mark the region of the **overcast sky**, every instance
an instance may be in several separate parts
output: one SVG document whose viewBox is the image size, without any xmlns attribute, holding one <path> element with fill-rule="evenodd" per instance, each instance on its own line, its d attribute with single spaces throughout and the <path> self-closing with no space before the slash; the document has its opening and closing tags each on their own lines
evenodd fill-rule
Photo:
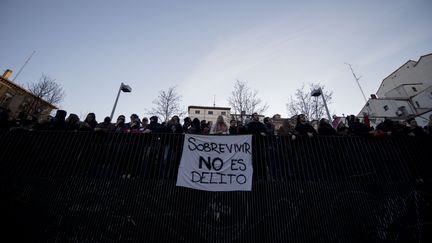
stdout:
<svg viewBox="0 0 432 243">
<path fill-rule="evenodd" d="M 0 28 L 2 35 L 0 42 L 0 70 L 12 69 L 15 75 L 32 52 L 36 52 L 16 81 L 23 85 L 37 81 L 43 73 L 52 77 L 64 87 L 67 95 L 60 107 L 82 117 L 89 112 L 96 112 L 98 122 L 110 114 L 120 83 L 124 82 L 133 88 L 133 93 L 122 93 L 115 115 L 136 113 L 141 117 L 151 109 L 159 91 L 175 85 L 182 96 L 182 105 L 186 111 L 188 105 L 212 105 L 215 96 L 216 106 L 228 106 L 227 101 L 236 79 L 247 81 L 251 88 L 258 90 L 260 97 L 270 105 L 265 115 L 271 116 L 277 113 L 287 117 L 286 104 L 297 88 L 304 84 L 320 82 L 335 93 L 330 108 L 332 114 L 357 114 L 365 103 L 356 83 L 345 62 L 351 63 L 358 76 L 362 76 L 360 82 L 367 96 L 376 92 L 382 80 L 410 59 L 417 60 L 421 56 L 432 52 L 432 0 L 318 1 L 281 1 L 225 0 L 120 1 L 0 0 Z"/>
</svg>

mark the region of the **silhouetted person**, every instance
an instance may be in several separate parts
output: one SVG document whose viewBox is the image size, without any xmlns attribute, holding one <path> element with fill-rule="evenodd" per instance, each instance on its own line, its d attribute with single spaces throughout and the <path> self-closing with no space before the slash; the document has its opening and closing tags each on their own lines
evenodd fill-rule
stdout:
<svg viewBox="0 0 432 243">
<path fill-rule="evenodd" d="M 78 115 L 71 113 L 66 120 L 66 128 L 64 129 L 71 131 L 78 131 L 80 127 L 80 120 L 78 116 Z"/>
<path fill-rule="evenodd" d="M 136 114 L 132 114 L 130 117 L 130 123 L 128 125 L 129 131 L 127 132 L 135 133 L 139 133 L 141 128 L 141 122 L 139 116 Z"/>
<path fill-rule="evenodd" d="M 264 120 L 264 124 L 265 130 L 266 135 L 275 135 L 275 128 L 274 124 L 273 124 L 271 119 L 269 117 L 265 117 Z"/>
<path fill-rule="evenodd" d="M 186 117 L 185 119 L 184 117 L 184 122 L 182 128 L 184 133 L 187 133 L 189 129 L 190 129 L 192 125 L 192 121 L 190 117 Z"/>
<path fill-rule="evenodd" d="M 56 113 L 55 117 L 52 120 L 51 126 L 50 129 L 53 130 L 64 130 L 66 129 L 66 125 L 65 120 L 67 113 L 65 110 L 57 110 Z"/>
<path fill-rule="evenodd" d="M 415 119 L 411 119 L 409 123 L 410 127 L 409 128 L 408 135 L 413 136 L 422 137 L 427 135 L 425 131 L 424 131 L 422 127 L 418 126 L 418 125 Z"/>
<path fill-rule="evenodd" d="M 198 118 L 194 118 L 192 122 L 190 127 L 189 128 L 186 133 L 191 134 L 200 134 L 202 133 L 201 129 L 201 125 L 199 120 Z"/>
<path fill-rule="evenodd" d="M 158 118 L 157 116 L 154 116 L 150 117 L 150 123 L 148 127 L 148 128 L 150 131 L 150 133 L 159 133 L 163 132 L 162 126 L 159 122 L 158 124 Z"/>
<path fill-rule="evenodd" d="M 116 122 L 114 126 L 115 128 L 115 132 L 120 133 L 124 133 L 128 132 L 128 127 L 126 123 L 125 122 L 125 116 L 123 115 L 119 115 Z"/>
<path fill-rule="evenodd" d="M 233 135 L 238 134 L 237 127 L 237 122 L 236 120 L 232 120 L 230 121 L 229 134 Z"/>
<path fill-rule="evenodd" d="M 252 115 L 252 119 L 247 125 L 247 130 L 249 134 L 258 135 L 266 135 L 266 129 L 263 123 L 259 121 L 259 117 L 258 113 L 253 113 Z"/>
<path fill-rule="evenodd" d="M 335 129 L 332 126 L 327 119 L 323 118 L 322 118 L 319 123 L 318 128 L 318 134 L 320 135 L 333 136 L 337 134 Z"/>
<path fill-rule="evenodd" d="M 86 118 L 81 124 L 79 130 L 82 131 L 94 131 L 94 129 L 97 125 L 96 117 L 95 113 L 89 113 L 86 117 Z"/>
<path fill-rule="evenodd" d="M 304 114 L 301 114 L 297 116 L 297 125 L 296 123 L 295 129 L 298 133 L 299 135 L 312 137 L 317 135 L 317 133 L 315 129 L 308 123 Z"/>
<path fill-rule="evenodd" d="M 361 123 L 359 118 L 355 117 L 354 116 L 354 121 L 350 124 L 348 129 L 349 133 L 350 134 L 360 136 L 364 136 L 368 135 L 370 131 L 370 127 L 369 127 L 363 123 Z"/>
<path fill-rule="evenodd" d="M 103 122 L 99 123 L 94 130 L 96 131 L 105 132 L 113 132 L 115 131 L 115 127 L 114 124 L 111 123 L 111 119 L 108 115 L 107 117 L 105 117 Z"/>
<path fill-rule="evenodd" d="M 210 132 L 210 127 L 206 120 L 201 120 L 201 130 L 203 135 L 208 135 Z"/>
<path fill-rule="evenodd" d="M 11 117 L 11 110 L 9 109 L 7 109 L 0 112 L 0 130 L 9 130 L 9 129 L 11 126 L 10 115 Z"/>
</svg>

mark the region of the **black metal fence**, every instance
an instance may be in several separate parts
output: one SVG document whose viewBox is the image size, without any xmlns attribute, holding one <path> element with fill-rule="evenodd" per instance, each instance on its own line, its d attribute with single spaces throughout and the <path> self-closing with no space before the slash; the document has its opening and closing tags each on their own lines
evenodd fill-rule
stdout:
<svg viewBox="0 0 432 243">
<path fill-rule="evenodd" d="M 432 229 L 431 166 L 431 140 L 418 138 L 390 138 L 337 137 L 299 138 L 293 140 L 289 137 L 253 137 L 253 165 L 254 169 L 252 192 L 206 192 L 174 186 L 183 145 L 183 135 L 161 134 L 141 134 L 50 132 L 35 132 L 17 131 L 0 134 L 0 205 L 4 235 L 18 240 L 52 242 L 153 242 L 157 241 L 194 242 L 264 242 L 309 241 L 350 242 L 431 242 Z"/>
</svg>

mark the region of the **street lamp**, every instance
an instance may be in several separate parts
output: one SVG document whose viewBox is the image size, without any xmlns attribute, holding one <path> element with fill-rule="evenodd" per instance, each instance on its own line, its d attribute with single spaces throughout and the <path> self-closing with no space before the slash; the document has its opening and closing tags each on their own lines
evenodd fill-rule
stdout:
<svg viewBox="0 0 432 243">
<path fill-rule="evenodd" d="M 324 103 L 324 107 L 325 106 L 329 121 L 331 123 L 332 121 L 329 110 L 328 109 L 324 95 L 322 90 L 320 86 L 318 89 L 315 89 L 311 91 L 311 96 L 316 97 L 320 96 L 321 95 Z"/>
<path fill-rule="evenodd" d="M 116 99 L 112 110 L 111 117 L 110 115 L 111 120 L 112 120 L 116 107 L 120 94 L 121 90 L 122 91 L 127 93 L 132 91 L 132 88 L 130 86 L 123 83 L 121 83 Z"/>
</svg>

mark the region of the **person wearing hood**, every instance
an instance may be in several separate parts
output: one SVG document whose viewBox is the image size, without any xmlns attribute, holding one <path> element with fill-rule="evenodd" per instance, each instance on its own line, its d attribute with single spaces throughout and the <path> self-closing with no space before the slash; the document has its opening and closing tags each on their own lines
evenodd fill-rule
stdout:
<svg viewBox="0 0 432 243">
<path fill-rule="evenodd" d="M 142 133 L 160 133 L 162 132 L 162 128 L 160 123 L 158 123 L 158 118 L 157 116 L 153 116 L 151 117 L 150 118 L 150 123 L 147 127 L 147 129 Z"/>
<path fill-rule="evenodd" d="M 65 120 L 67 113 L 65 110 L 57 110 L 56 113 L 55 117 L 52 120 L 52 122 L 50 128 L 52 130 L 65 130 L 66 128 L 66 124 Z"/>
</svg>

